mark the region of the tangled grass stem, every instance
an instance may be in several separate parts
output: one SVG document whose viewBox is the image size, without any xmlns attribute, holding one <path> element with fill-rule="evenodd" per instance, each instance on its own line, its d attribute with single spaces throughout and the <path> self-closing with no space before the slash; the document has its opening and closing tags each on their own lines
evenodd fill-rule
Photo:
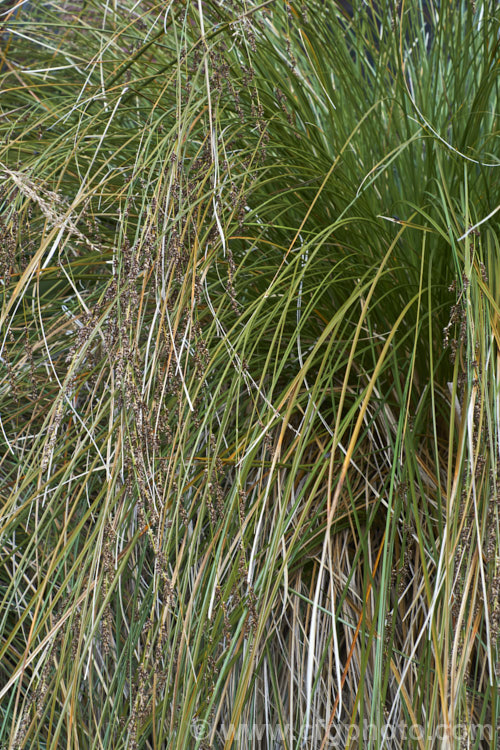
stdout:
<svg viewBox="0 0 500 750">
<path fill-rule="evenodd" d="M 9 4 L 4 14 L 0 109 L 0 743 L 1 747 L 94 750 L 305 747 L 422 748 L 497 748 L 500 701 L 499 306 L 498 13 L 495 2 L 350 4 L 326 0 L 281 3 L 249 0 L 67 2 Z"/>
</svg>

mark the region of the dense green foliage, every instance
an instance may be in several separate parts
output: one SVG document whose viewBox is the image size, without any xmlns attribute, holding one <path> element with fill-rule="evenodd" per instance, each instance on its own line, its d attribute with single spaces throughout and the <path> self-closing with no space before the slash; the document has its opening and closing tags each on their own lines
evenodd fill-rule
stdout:
<svg viewBox="0 0 500 750">
<path fill-rule="evenodd" d="M 0 434 L 0 746 L 7 748 L 316 748 L 498 748 L 500 656 L 500 402 L 499 309 L 500 295 L 499 20 L 497 2 L 357 3 L 351 15 L 335 0 L 61 1 L 4 12 L 0 110 L 1 415 Z"/>
</svg>

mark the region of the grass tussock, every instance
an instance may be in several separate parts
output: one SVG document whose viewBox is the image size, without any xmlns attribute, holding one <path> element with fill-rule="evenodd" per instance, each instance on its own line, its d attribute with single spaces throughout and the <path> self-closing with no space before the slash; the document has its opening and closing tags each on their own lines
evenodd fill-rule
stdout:
<svg viewBox="0 0 500 750">
<path fill-rule="evenodd" d="M 0 5 L 2 29 L 0 119 L 0 392 L 0 739 L 4 748 L 154 749 L 167 748 L 497 748 L 500 707 L 500 485 L 499 64 L 498 9 L 495 2 L 342 4 L 332 1 L 87 1 Z"/>
</svg>

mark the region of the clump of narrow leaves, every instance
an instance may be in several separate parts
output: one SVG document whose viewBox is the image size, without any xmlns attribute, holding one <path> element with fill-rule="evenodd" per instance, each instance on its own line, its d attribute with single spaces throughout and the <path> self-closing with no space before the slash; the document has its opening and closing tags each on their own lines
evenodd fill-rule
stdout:
<svg viewBox="0 0 500 750">
<path fill-rule="evenodd" d="M 280 2 L 244 0 L 60 2 L 2 8 L 0 155 L 0 502 L 0 742 L 4 748 L 176 748 L 416 747 L 497 748 L 500 706 L 499 235 L 500 198 L 498 13 L 494 2 L 348 4 L 331 0 Z"/>
</svg>

